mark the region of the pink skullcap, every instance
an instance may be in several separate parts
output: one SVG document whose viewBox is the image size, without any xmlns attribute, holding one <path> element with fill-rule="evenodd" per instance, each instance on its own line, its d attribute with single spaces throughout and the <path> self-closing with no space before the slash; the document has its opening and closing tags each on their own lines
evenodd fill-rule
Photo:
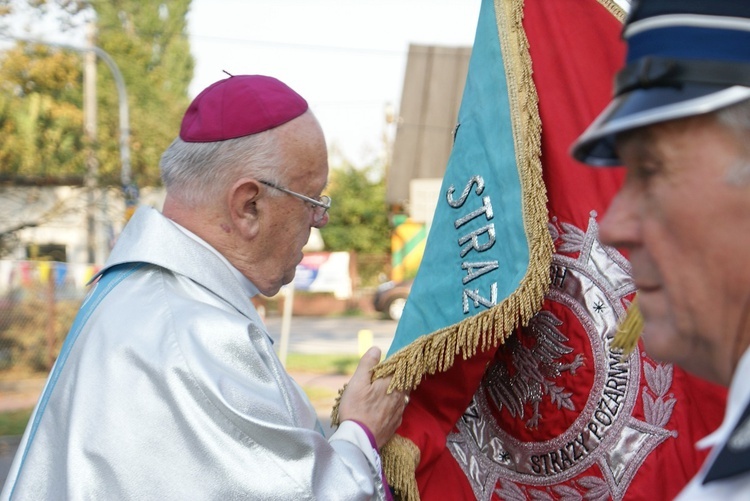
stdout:
<svg viewBox="0 0 750 501">
<path fill-rule="evenodd" d="M 303 114 L 308 108 L 307 101 L 281 81 L 271 77 L 259 75 L 237 75 L 218 81 L 205 89 L 192 101 L 183 118 L 180 131 L 180 138 L 187 142 L 208 142 L 221 141 L 250 135 L 271 129 L 283 124 Z"/>
</svg>

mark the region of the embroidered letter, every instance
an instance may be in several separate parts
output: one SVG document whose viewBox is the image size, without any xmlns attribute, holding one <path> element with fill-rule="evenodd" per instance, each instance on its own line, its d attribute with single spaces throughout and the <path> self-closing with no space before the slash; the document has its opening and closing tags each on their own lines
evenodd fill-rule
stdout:
<svg viewBox="0 0 750 501">
<path fill-rule="evenodd" d="M 494 215 L 489 195 L 482 198 L 483 206 L 479 208 L 472 212 L 456 220 L 454 224 L 455 228 L 457 229 L 464 224 L 484 213 L 487 220 L 493 219 Z"/>
<path fill-rule="evenodd" d="M 462 263 L 462 269 L 468 270 L 467 276 L 462 279 L 464 285 L 477 278 L 498 268 L 500 263 L 496 260 L 494 261 L 468 262 Z"/>
<path fill-rule="evenodd" d="M 473 231 L 468 234 L 461 237 L 458 242 L 460 246 L 471 240 L 471 245 L 468 245 L 462 249 L 460 255 L 462 258 L 473 249 L 479 252 L 487 250 L 493 246 L 495 242 L 495 229 L 493 223 Z M 478 236 L 484 233 L 488 234 L 488 241 L 480 245 Z"/>
<path fill-rule="evenodd" d="M 491 285 L 491 292 L 489 300 L 479 295 L 479 290 L 463 290 L 463 310 L 464 314 L 469 313 L 469 298 L 474 302 L 474 308 L 478 308 L 481 305 L 489 308 L 497 304 L 497 284 L 496 282 Z"/>
<path fill-rule="evenodd" d="M 452 184 L 447 190 L 446 197 L 448 204 L 453 208 L 459 208 L 464 204 L 472 185 L 476 182 L 477 186 L 475 192 L 477 195 L 481 195 L 484 189 L 484 181 L 482 177 L 476 174 L 475 176 L 471 177 L 458 200 L 453 200 L 453 193 L 455 192 L 455 188 Z"/>
</svg>

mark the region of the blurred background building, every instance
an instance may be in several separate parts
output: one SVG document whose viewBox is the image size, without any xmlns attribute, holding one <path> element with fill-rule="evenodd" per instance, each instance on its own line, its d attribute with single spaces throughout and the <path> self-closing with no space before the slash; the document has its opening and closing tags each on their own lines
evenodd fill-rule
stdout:
<svg viewBox="0 0 750 501">
<path fill-rule="evenodd" d="M 471 47 L 453 47 L 410 45 L 399 113 L 395 120 L 396 130 L 393 146 L 391 163 L 386 171 L 386 197 L 393 227 L 392 242 L 392 267 L 391 278 L 395 281 L 401 281 L 414 276 L 420 263 L 443 177 L 450 154 L 471 53 Z"/>
</svg>

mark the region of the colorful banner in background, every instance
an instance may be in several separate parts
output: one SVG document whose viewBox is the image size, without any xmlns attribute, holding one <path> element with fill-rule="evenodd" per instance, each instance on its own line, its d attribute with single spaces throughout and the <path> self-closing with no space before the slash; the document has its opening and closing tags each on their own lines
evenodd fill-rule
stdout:
<svg viewBox="0 0 750 501">
<path fill-rule="evenodd" d="M 99 270 L 100 266 L 81 263 L 69 263 L 52 261 L 0 260 L 0 294 L 6 294 L 20 288 L 49 284 L 50 277 L 54 277 L 55 287 L 60 288 L 65 288 L 85 294 L 88 282 Z"/>
<path fill-rule="evenodd" d="M 350 256 L 348 252 L 308 252 L 304 254 L 302 261 L 297 266 L 294 281 L 294 285 L 297 290 L 312 292 L 331 292 L 338 299 L 349 299 L 352 295 L 352 281 L 350 273 Z"/>
<path fill-rule="evenodd" d="M 726 390 L 690 376 L 679 368 L 654 362 L 641 349 L 624 358 L 610 343 L 635 291 L 626 256 L 599 243 L 597 220 L 622 182 L 622 169 L 595 169 L 575 163 L 567 153 L 573 141 L 609 100 L 613 78 L 623 59 L 624 47 L 618 38 L 625 12 L 611 0 L 483 0 L 454 144 L 422 262 L 388 357 L 376 370 L 376 376 L 393 375 L 393 387 L 414 388 L 400 429 L 382 452 L 387 478 L 401 499 L 561 500 L 566 499 L 672 499 L 699 467 L 705 456 L 692 444 L 720 424 Z"/>
</svg>

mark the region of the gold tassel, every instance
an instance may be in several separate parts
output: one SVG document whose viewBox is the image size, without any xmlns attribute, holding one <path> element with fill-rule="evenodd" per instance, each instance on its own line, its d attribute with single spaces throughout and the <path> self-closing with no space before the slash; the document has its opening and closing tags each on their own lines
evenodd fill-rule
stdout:
<svg viewBox="0 0 750 501">
<path fill-rule="evenodd" d="M 612 342 L 612 348 L 619 348 L 623 350 L 623 357 L 628 356 L 635 348 L 642 333 L 643 327 L 643 319 L 638 306 L 636 297 L 630 306 L 624 318 L 620 323 Z"/>
<path fill-rule="evenodd" d="M 395 498 L 400 501 L 419 501 L 420 497 L 416 480 L 416 470 L 421 458 L 420 450 L 413 442 L 399 435 L 394 435 L 381 450 L 382 465 L 388 483 L 394 490 Z"/>
<path fill-rule="evenodd" d="M 330 419 L 331 421 L 331 426 L 338 427 L 340 424 L 339 407 L 341 398 L 348 384 L 348 383 L 338 390 L 338 394 L 335 399 L 334 405 L 331 411 Z"/>
</svg>

